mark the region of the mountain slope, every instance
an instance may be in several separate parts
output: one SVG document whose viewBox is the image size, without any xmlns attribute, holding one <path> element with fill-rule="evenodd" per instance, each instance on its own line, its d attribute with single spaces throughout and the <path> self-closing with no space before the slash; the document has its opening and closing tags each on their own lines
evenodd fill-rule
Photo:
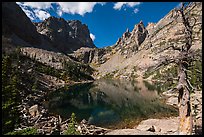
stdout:
<svg viewBox="0 0 204 137">
<path fill-rule="evenodd" d="M 110 50 L 108 57 L 109 59 L 104 63 L 97 66 L 96 68 L 98 71 L 96 78 L 100 78 L 107 75 L 111 75 L 115 78 L 124 78 L 129 79 L 133 76 L 137 76 L 139 75 L 143 76 L 146 71 L 159 65 L 161 61 L 165 59 L 169 59 L 178 56 L 178 51 L 173 50 L 170 48 L 166 49 L 173 44 L 180 48 L 184 44 L 185 38 L 183 31 L 184 26 L 181 24 L 179 17 L 176 21 L 175 12 L 176 9 L 173 9 L 163 18 L 156 24 L 150 23 L 146 28 L 140 27 L 139 35 L 138 36 L 139 25 L 141 27 L 141 22 L 135 26 L 132 32 L 126 31 L 123 35 L 113 47 L 105 48 Z M 202 43 L 202 3 L 198 2 L 193 2 L 185 11 L 190 11 L 189 17 L 193 16 L 196 20 L 197 25 L 193 29 L 193 42 L 192 51 L 196 51 L 201 55 Z M 140 43 L 136 40 L 140 35 L 142 39 Z M 106 56 L 105 54 L 102 56 Z"/>
</svg>

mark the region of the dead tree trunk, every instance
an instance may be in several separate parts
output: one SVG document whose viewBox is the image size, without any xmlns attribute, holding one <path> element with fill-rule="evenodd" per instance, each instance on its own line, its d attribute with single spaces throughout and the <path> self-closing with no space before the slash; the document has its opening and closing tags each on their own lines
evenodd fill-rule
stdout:
<svg viewBox="0 0 204 137">
<path fill-rule="evenodd" d="M 179 134 L 192 134 L 193 122 L 191 111 L 190 96 L 190 92 L 187 81 L 187 75 L 185 69 L 185 65 L 187 65 L 182 63 L 182 62 L 180 62 L 179 67 L 179 77 L 178 88 L 177 88 L 179 92 L 178 100 L 179 114 Z"/>
<path fill-rule="evenodd" d="M 187 17 L 184 13 L 184 6 L 182 2 L 182 7 L 177 11 L 180 13 L 182 22 L 184 26 L 185 38 L 186 40 L 185 45 L 183 45 L 180 51 L 180 59 L 178 62 L 178 74 L 179 79 L 177 89 L 179 92 L 178 98 L 179 116 L 179 134 L 183 134 L 187 135 L 192 134 L 193 125 L 193 121 L 191 111 L 190 94 L 190 90 L 187 79 L 187 74 L 186 70 L 188 70 L 188 67 L 190 62 L 188 58 L 188 52 L 192 45 L 192 26 L 190 26 L 189 17 Z"/>
<path fill-rule="evenodd" d="M 183 134 L 187 135 L 192 134 L 193 128 L 193 122 L 191 106 L 190 97 L 191 87 L 188 79 L 187 72 L 189 69 L 189 67 L 192 62 L 194 54 L 190 52 L 190 48 L 192 47 L 192 40 L 193 40 L 192 36 L 193 28 L 196 24 L 196 20 L 195 18 L 188 15 L 190 11 L 184 10 L 185 8 L 183 3 L 182 2 L 182 6 L 180 9 L 176 10 L 176 15 L 174 15 L 175 19 L 177 19 L 180 15 L 180 18 L 181 22 L 184 27 L 185 41 L 182 46 L 176 45 L 174 44 L 168 47 L 163 49 L 158 52 L 162 52 L 170 48 L 179 51 L 179 55 L 177 57 L 169 58 L 168 57 L 163 60 L 159 60 L 162 61 L 153 69 L 157 69 L 162 65 L 167 65 L 170 63 L 176 63 L 178 66 L 178 85 L 170 91 L 178 91 L 179 95 L 178 96 L 179 119 L 179 134 Z M 190 3 L 189 5 L 185 7 L 189 7 Z M 190 18 L 192 19 L 194 20 L 190 20 Z"/>
</svg>

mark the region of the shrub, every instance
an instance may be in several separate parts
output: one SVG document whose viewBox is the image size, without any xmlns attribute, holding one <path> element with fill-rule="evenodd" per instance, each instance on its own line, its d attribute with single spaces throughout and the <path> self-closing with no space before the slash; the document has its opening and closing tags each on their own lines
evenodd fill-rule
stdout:
<svg viewBox="0 0 204 137">
<path fill-rule="evenodd" d="M 77 122 L 76 123 L 76 118 L 75 113 L 73 113 L 71 114 L 70 123 L 68 123 L 68 128 L 64 133 L 64 135 L 80 135 L 80 134 L 77 130 L 76 132 L 75 125 Z"/>
<path fill-rule="evenodd" d="M 18 86 L 20 81 L 21 81 L 19 77 L 19 73 L 15 67 L 12 63 L 13 63 L 11 56 L 3 56 L 2 63 L 2 130 L 3 134 L 4 134 L 11 131 L 17 126 L 19 118 L 19 114 L 17 108 L 18 104 L 19 106 L 20 99 L 18 98 L 19 94 L 19 91 Z"/>
<path fill-rule="evenodd" d="M 5 134 L 7 135 L 38 135 L 37 130 L 36 128 L 27 128 L 25 129 L 24 129 L 17 131 L 9 132 Z"/>
</svg>

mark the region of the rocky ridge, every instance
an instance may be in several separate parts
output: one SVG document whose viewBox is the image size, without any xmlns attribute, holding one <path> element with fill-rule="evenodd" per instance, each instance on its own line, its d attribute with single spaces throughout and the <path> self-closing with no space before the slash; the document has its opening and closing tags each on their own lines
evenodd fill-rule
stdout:
<svg viewBox="0 0 204 137">
<path fill-rule="evenodd" d="M 141 23 L 137 24 L 131 33 L 132 37 L 130 36 L 130 32 L 126 31 L 123 35 L 122 38 L 117 41 L 115 45 L 105 49 L 110 49 L 107 61 L 100 65 L 94 68 L 98 70 L 98 74 L 95 78 L 101 78 L 108 74 L 114 74 L 113 78 L 119 78 L 116 76 L 120 76 L 130 78 L 131 74 L 136 68 L 137 72 L 137 75 L 143 75 L 149 69 L 156 67 L 163 60 L 173 58 L 177 56 L 179 52 L 170 48 L 166 48 L 172 45 L 177 45 L 175 46 L 180 47 L 184 44 L 185 39 L 183 31 L 184 27 L 180 21 L 179 16 L 176 20 L 175 13 L 176 9 L 173 9 L 163 18 L 156 24 L 150 23 L 145 29 Z M 193 28 L 193 40 L 192 51 L 197 51 L 202 48 L 202 19 L 202 3 L 197 2 L 193 2 L 189 7 L 187 7 L 186 11 L 189 11 L 189 17 L 192 18 L 192 22 L 194 22 L 194 17 L 196 21 L 196 25 Z M 139 30 L 140 27 L 141 33 L 136 34 L 132 32 L 138 32 L 135 30 Z M 131 38 L 142 39 L 137 42 Z M 138 35 L 142 33 L 144 35 Z M 117 70 L 117 74 L 115 73 Z"/>
<path fill-rule="evenodd" d="M 100 49 L 85 49 L 83 48 L 79 49 L 72 54 L 70 54 L 79 60 L 85 63 L 92 63 L 97 64 L 99 65 L 104 63 L 113 55 L 117 52 L 122 55 L 126 57 L 128 56 L 129 57 L 136 52 L 137 52 L 138 48 L 145 39 L 148 33 L 148 32 L 144 26 L 143 22 L 141 20 L 140 23 L 135 25 L 135 26 L 131 33 L 128 28 L 126 31 L 127 32 L 124 32 L 121 38 L 119 38 L 115 45 Z M 92 59 L 94 58 L 97 58 L 93 60 Z M 92 58 L 88 58 L 91 56 Z M 102 51 L 104 52 L 99 52 Z M 91 51 L 93 52 L 90 52 Z"/>
<path fill-rule="evenodd" d="M 86 47 L 95 48 L 95 46 L 90 36 L 90 32 L 87 25 L 82 23 L 78 20 L 70 20 L 66 21 L 62 18 L 50 17 L 42 22 L 36 23 L 32 23 L 31 21 L 17 4 L 13 2 L 2 2 L 2 29 L 3 27 L 2 37 L 4 41 L 3 47 L 3 51 L 7 52 L 7 48 L 6 43 L 10 43 L 14 47 L 20 46 L 21 47 L 32 47 L 55 52 L 60 52 L 64 54 L 71 53 L 76 50 L 82 47 Z M 22 26 L 23 23 L 23 28 Z"/>
<path fill-rule="evenodd" d="M 90 33 L 87 25 L 83 24 L 78 20 L 72 20 L 66 21 L 62 18 L 50 17 L 39 23 L 35 23 L 36 28 L 39 33 L 48 37 L 53 44 L 54 47 L 58 49 L 63 53 L 69 53 L 74 51 L 82 47 L 87 47 L 94 48 L 95 46 L 91 38 L 90 37 Z"/>
<path fill-rule="evenodd" d="M 21 49 L 21 53 L 24 55 L 34 59 L 42 63 L 55 68 L 56 69 L 61 69 L 65 68 L 63 66 L 63 62 L 74 61 L 67 56 L 59 52 L 58 53 L 54 52 L 41 49 L 37 48 L 23 47 Z"/>
<path fill-rule="evenodd" d="M 145 27 L 142 21 L 140 21 L 139 24 L 137 24 L 135 25 L 133 30 L 131 31 L 133 32 L 129 32 L 128 28 L 127 30 L 122 36 L 116 43 L 114 47 L 115 47 L 116 51 L 120 51 L 118 52 L 122 54 L 120 55 L 132 56 L 129 54 L 136 52 L 147 36 L 148 32 Z"/>
</svg>

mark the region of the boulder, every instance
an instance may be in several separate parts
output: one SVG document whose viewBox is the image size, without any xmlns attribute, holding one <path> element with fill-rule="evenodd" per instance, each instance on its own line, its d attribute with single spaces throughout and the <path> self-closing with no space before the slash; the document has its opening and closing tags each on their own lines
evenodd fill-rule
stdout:
<svg viewBox="0 0 204 137">
<path fill-rule="evenodd" d="M 34 117 L 39 115 L 40 113 L 39 112 L 39 108 L 37 104 L 35 105 L 33 105 L 33 106 L 29 108 L 29 112 L 31 116 L 35 116 Z"/>
</svg>

